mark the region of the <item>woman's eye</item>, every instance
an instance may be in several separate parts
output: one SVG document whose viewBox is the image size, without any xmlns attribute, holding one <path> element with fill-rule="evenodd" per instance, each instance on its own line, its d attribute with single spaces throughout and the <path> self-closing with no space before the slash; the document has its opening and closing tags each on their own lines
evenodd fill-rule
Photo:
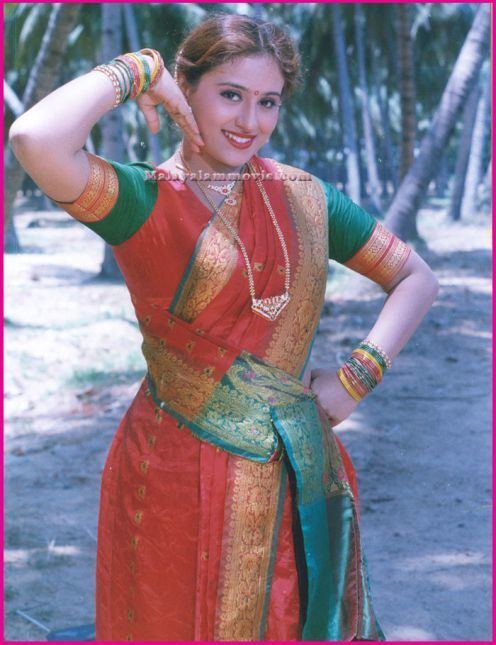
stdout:
<svg viewBox="0 0 496 645">
<path fill-rule="evenodd" d="M 265 106 L 263 107 L 272 108 L 276 106 L 276 105 L 275 101 L 271 99 L 265 99 L 260 102 Z"/>
<path fill-rule="evenodd" d="M 241 98 L 239 94 L 236 92 L 228 90 L 224 90 L 226 91 L 221 92 L 221 96 L 223 96 L 231 100 L 233 96 L 240 98 Z"/>
</svg>

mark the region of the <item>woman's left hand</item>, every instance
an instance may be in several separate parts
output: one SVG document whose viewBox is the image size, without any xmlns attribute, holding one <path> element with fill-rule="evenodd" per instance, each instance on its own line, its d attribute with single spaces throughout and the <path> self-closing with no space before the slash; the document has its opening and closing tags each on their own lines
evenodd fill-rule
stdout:
<svg viewBox="0 0 496 645">
<path fill-rule="evenodd" d="M 311 373 L 311 390 L 317 394 L 318 401 L 327 414 L 333 427 L 337 425 L 347 418 L 357 407 L 358 403 L 346 390 L 339 379 L 336 373 L 322 369 L 314 369 Z"/>
</svg>

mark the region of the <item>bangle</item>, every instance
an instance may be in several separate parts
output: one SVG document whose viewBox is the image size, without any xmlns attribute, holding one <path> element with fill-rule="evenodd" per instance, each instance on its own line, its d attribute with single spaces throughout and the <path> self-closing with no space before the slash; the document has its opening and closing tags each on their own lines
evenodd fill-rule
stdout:
<svg viewBox="0 0 496 645">
<path fill-rule="evenodd" d="M 137 52 L 126 53 L 116 57 L 109 63 L 96 66 L 93 70 L 103 72 L 111 81 L 114 88 L 115 97 L 112 109 L 125 102 L 130 98 L 135 99 L 155 86 L 165 68 L 164 62 L 159 52 L 152 49 L 143 49 Z M 153 58 L 154 64 L 152 69 L 146 56 Z"/>
<path fill-rule="evenodd" d="M 148 55 L 153 59 L 155 64 L 154 69 L 152 73 L 150 83 L 148 89 L 149 90 L 154 88 L 162 74 L 165 68 L 165 65 L 162 57 L 158 51 L 153 49 L 145 48 L 146 49 L 141 49 L 138 53 L 142 55 Z"/>
<path fill-rule="evenodd" d="M 382 380 L 383 375 L 391 366 L 391 360 L 384 350 L 367 340 L 361 342 L 357 348 L 353 350 L 350 357 L 337 372 L 338 378 L 350 395 L 358 402 L 374 389 Z"/>
<path fill-rule="evenodd" d="M 122 89 L 120 84 L 119 79 L 114 69 L 109 65 L 100 65 L 96 67 L 95 66 L 94 71 L 99 71 L 106 75 L 111 81 L 113 85 L 115 94 L 114 103 L 111 109 L 115 109 L 121 102 L 122 96 Z"/>
<path fill-rule="evenodd" d="M 383 359 L 388 369 L 391 369 L 392 365 L 392 361 L 386 352 L 376 344 L 367 339 L 361 342 L 359 346 L 366 349 L 365 345 L 372 349 L 376 351 Z"/>
</svg>

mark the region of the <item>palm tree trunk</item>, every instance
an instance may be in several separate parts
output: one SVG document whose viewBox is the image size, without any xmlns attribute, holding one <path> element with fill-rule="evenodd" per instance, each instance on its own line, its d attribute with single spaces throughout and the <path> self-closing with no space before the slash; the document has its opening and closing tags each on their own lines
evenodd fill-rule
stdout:
<svg viewBox="0 0 496 645">
<path fill-rule="evenodd" d="M 435 193 L 436 197 L 440 198 L 444 197 L 449 184 L 450 176 L 450 169 L 449 164 L 448 157 L 445 151 L 440 160 L 439 165 L 439 169 L 435 181 Z"/>
<path fill-rule="evenodd" d="M 477 197 L 478 189 L 482 179 L 483 169 L 483 155 L 490 123 L 490 97 L 491 85 L 489 70 L 484 76 L 483 89 L 478 103 L 476 116 L 466 174 L 465 187 L 461 209 L 462 218 L 469 218 L 477 210 Z"/>
<path fill-rule="evenodd" d="M 455 175 L 453 191 L 450 204 L 449 217 L 455 221 L 460 219 L 461 206 L 464 190 L 473 132 L 478 101 L 479 88 L 477 83 L 473 88 L 466 102 L 463 114 L 462 125 L 462 130 L 459 143 L 455 171 Z"/>
<path fill-rule="evenodd" d="M 53 5 L 46 31 L 42 40 L 41 46 L 29 76 L 21 101 L 24 112 L 51 92 L 57 84 L 69 35 L 75 26 L 81 6 L 81 3 L 63 4 L 58 3 Z M 4 185 L 5 200 L 4 205 L 4 251 L 12 253 L 21 251 L 14 224 L 13 211 L 15 197 L 21 188 L 25 172 L 9 147 L 6 155 Z"/>
<path fill-rule="evenodd" d="M 120 4 L 102 3 L 102 37 L 101 58 L 103 62 L 108 61 L 121 53 L 122 47 L 122 13 Z M 104 157 L 120 162 L 124 162 L 126 157 L 126 149 L 123 137 L 123 123 L 122 112 L 118 108 L 106 114 L 100 122 L 102 137 L 102 153 Z M 120 282 L 123 278 L 109 245 L 105 244 L 104 257 L 100 273 L 98 277 L 110 281 Z"/>
<path fill-rule="evenodd" d="M 354 112 L 346 56 L 345 45 L 340 6 L 336 4 L 331 4 L 333 32 L 337 64 L 340 105 L 344 142 L 344 152 L 346 161 L 347 177 L 347 191 L 349 195 L 356 203 L 360 204 L 360 178 L 356 131 L 354 117 Z"/>
<path fill-rule="evenodd" d="M 133 4 L 126 3 L 122 5 L 126 34 L 131 51 L 139 51 L 143 46 L 140 38 Z M 143 130 L 144 135 L 147 139 L 148 147 L 148 153 L 151 160 L 158 165 L 163 160 L 159 135 L 151 133 L 144 125 Z M 140 110 L 137 110 L 138 118 L 143 121 Z"/>
<path fill-rule="evenodd" d="M 365 43 L 365 28 L 364 30 L 365 18 L 361 4 L 355 4 L 355 36 L 357 52 L 357 57 L 359 77 L 359 92 L 360 98 L 363 130 L 365 142 L 367 174 L 371 200 L 377 211 L 381 212 L 382 206 L 380 196 L 381 191 L 379 175 L 377 166 L 376 151 L 371 116 L 366 75 L 365 54 L 364 41 Z"/>
<path fill-rule="evenodd" d="M 381 123 L 383 131 L 383 138 L 382 142 L 384 151 L 385 165 L 385 186 L 384 195 L 388 195 L 387 183 L 390 179 L 395 192 L 398 186 L 398 181 L 394 150 L 392 140 L 390 123 L 389 102 L 389 98 L 387 84 L 384 84 L 384 99 L 381 84 L 380 68 L 375 52 L 372 58 L 372 72 L 374 84 L 374 91 L 381 115 Z"/>
<path fill-rule="evenodd" d="M 404 177 L 413 161 L 416 132 L 415 93 L 413 51 L 413 44 L 410 32 L 410 17 L 411 7 L 407 4 L 396 4 L 396 24 L 398 59 L 399 85 L 401 108 L 401 130 L 402 134 L 400 164 L 400 180 Z"/>
<path fill-rule="evenodd" d="M 488 4 L 480 4 L 475 19 L 459 54 L 431 124 L 421 143 L 419 153 L 403 181 L 386 215 L 385 223 L 391 230 L 404 239 L 408 239 L 416 230 L 415 222 L 417 212 L 434 173 L 435 167 L 446 146 L 460 110 L 476 82 L 489 47 L 490 29 L 490 10 Z"/>
</svg>

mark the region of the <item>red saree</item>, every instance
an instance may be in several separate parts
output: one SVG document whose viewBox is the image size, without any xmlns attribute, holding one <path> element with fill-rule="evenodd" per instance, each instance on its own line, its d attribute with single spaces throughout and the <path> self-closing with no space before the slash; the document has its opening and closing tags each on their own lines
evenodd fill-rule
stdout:
<svg viewBox="0 0 496 645">
<path fill-rule="evenodd" d="M 120 425 L 112 443 L 103 472 L 98 538 L 96 609 L 96 640 L 182 641 L 300 640 L 305 614 L 305 581 L 300 530 L 295 513 L 295 486 L 282 460 L 258 464 L 196 438 L 185 425 L 155 405 L 145 381 Z M 205 207 L 187 185 L 177 181 L 162 181 L 140 198 L 127 191 L 127 206 L 121 203 L 126 179 L 121 166 L 95 160 L 93 181 L 74 205 L 64 207 L 80 219 L 97 225 L 125 212 L 142 209 L 139 224 L 115 243 L 114 253 L 126 280 L 144 338 L 143 350 L 151 375 L 173 381 L 177 365 L 165 350 L 164 331 L 168 311 L 187 323 L 200 336 L 219 338 L 231 346 L 241 348 L 300 379 L 308 359 L 323 304 L 328 268 L 330 187 L 296 169 L 255 157 L 259 169 L 295 173 L 300 179 L 263 182 L 286 241 L 291 264 L 291 301 L 274 323 L 252 314 L 246 270 L 241 254 L 222 222 Z M 257 298 L 284 292 L 284 258 L 279 241 L 254 181 L 239 182 L 237 206 L 222 204 L 223 213 L 237 229 L 245 244 L 254 269 Z M 387 282 L 406 261 L 407 248 L 361 210 L 359 218 L 351 209 L 354 218 L 345 235 L 357 229 L 341 260 Z M 205 388 L 226 356 L 221 354 L 197 358 L 207 362 L 197 388 Z M 358 499 L 354 468 L 342 444 L 338 444 L 354 498 Z M 356 633 L 357 638 L 382 641 L 383 635 L 372 613 L 366 635 Z M 183 349 L 194 359 L 195 343 L 188 340 Z M 107 205 L 97 212 L 104 191 Z M 177 382 L 178 400 L 181 396 L 181 383 Z"/>
</svg>

